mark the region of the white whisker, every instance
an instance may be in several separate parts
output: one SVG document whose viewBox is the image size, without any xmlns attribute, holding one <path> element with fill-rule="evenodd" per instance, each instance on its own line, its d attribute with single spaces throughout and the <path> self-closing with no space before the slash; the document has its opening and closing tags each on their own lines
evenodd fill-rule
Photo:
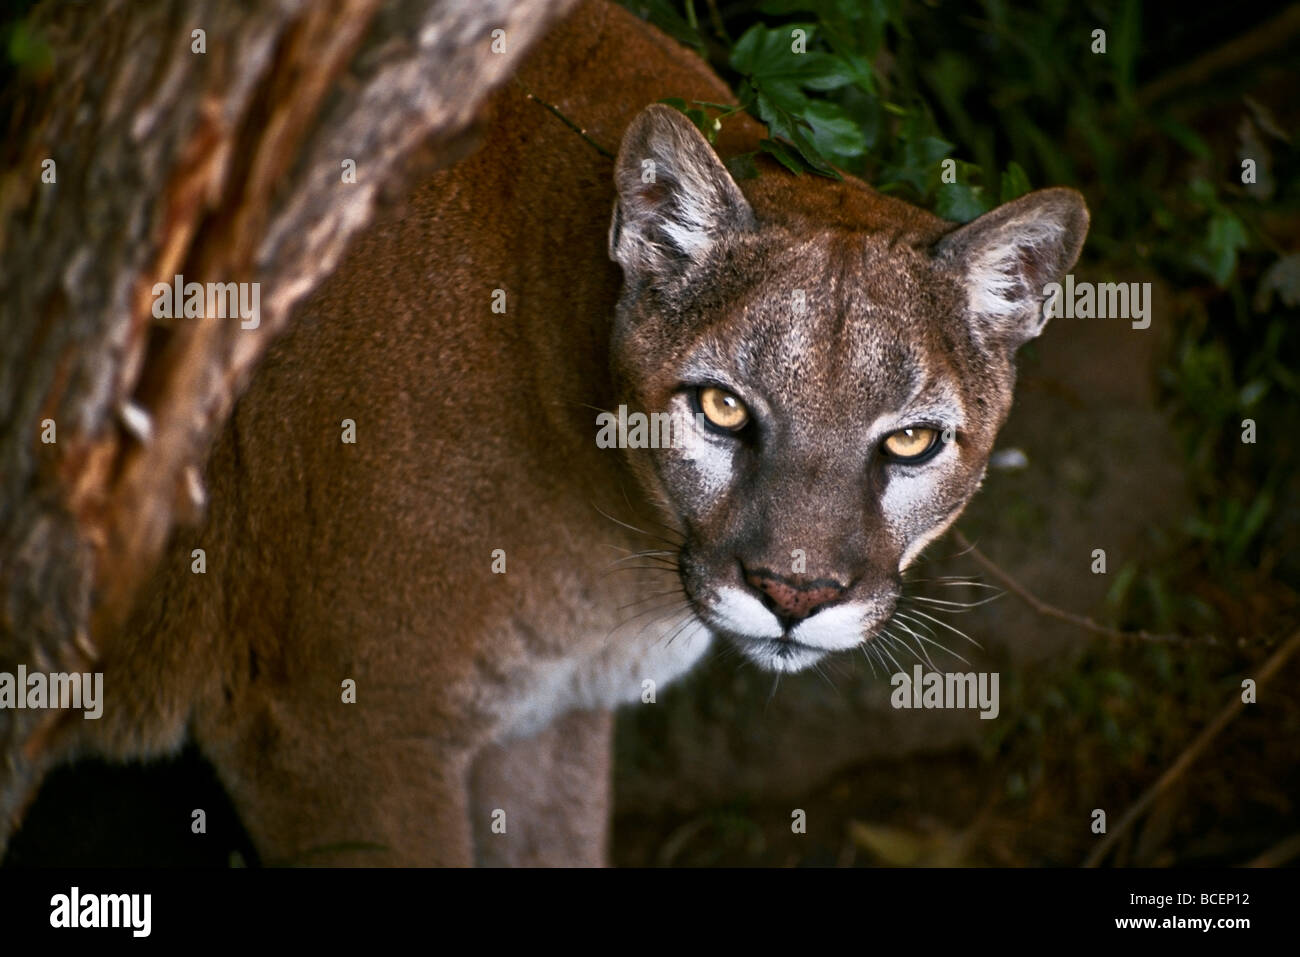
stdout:
<svg viewBox="0 0 1300 957">
<path fill-rule="evenodd" d="M 947 623 L 940 620 L 917 609 L 912 609 L 919 615 L 947 629 L 983 651 L 982 646 L 964 632 Z M 902 613 L 897 613 L 901 617 L 905 617 L 912 622 L 916 620 L 908 616 L 903 616 Z"/>
</svg>

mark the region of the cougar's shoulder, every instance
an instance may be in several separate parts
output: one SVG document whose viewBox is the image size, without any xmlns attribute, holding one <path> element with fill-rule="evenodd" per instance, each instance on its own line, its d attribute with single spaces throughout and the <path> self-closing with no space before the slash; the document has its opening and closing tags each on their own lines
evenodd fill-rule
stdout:
<svg viewBox="0 0 1300 957">
<path fill-rule="evenodd" d="M 614 456 L 600 455 L 593 441 L 593 402 L 609 399 L 607 329 L 622 278 L 606 251 L 614 160 L 622 132 L 644 105 L 666 96 L 721 101 L 731 93 L 700 60 L 617 5 L 584 1 L 550 33 L 484 107 L 478 151 L 416 186 L 354 241 L 333 275 L 298 309 L 293 328 L 269 351 L 207 464 L 208 516 L 200 527 L 179 529 L 115 648 L 130 719 L 98 729 L 106 749 L 123 756 L 175 748 L 196 724 L 228 738 L 269 717 L 286 687 L 317 684 L 334 694 L 344 676 L 439 688 L 408 722 L 443 728 L 495 708 L 483 686 L 533 688 L 510 720 L 533 729 L 556 712 L 541 697 L 598 705 L 632 694 L 631 664 L 604 646 L 619 582 L 597 596 L 590 587 L 613 555 L 599 546 L 629 541 L 591 505 L 619 506 L 627 480 Z M 717 144 L 723 154 L 753 149 L 762 129 L 739 115 L 728 122 Z M 495 548 L 505 550 L 507 575 L 489 574 Z M 207 573 L 190 570 L 192 549 L 205 548 Z M 356 445 L 340 441 L 345 418 L 356 423 Z M 684 642 L 673 649 L 670 673 L 681 671 Z M 504 291 L 505 313 L 492 312 L 494 291 Z"/>
</svg>

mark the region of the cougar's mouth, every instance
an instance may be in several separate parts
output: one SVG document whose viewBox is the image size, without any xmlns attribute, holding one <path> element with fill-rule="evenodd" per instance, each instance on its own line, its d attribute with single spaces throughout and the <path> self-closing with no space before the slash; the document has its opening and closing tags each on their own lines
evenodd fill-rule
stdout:
<svg viewBox="0 0 1300 957">
<path fill-rule="evenodd" d="M 724 586 L 716 591 L 711 602 L 696 602 L 697 614 L 714 633 L 728 641 L 748 659 L 767 670 L 788 673 L 800 671 L 813 665 L 835 648 L 819 647 L 804 640 L 801 634 L 807 621 L 782 621 L 753 597 L 734 587 Z"/>
<path fill-rule="evenodd" d="M 807 669 L 832 653 L 860 648 L 883 627 L 894 607 L 894 599 L 884 596 L 868 600 L 856 599 L 839 602 L 802 618 L 780 618 L 753 596 L 738 588 L 723 586 L 711 595 L 712 601 L 695 601 L 697 616 L 717 635 L 728 641 L 750 661 L 769 671 L 791 673 Z"/>
</svg>

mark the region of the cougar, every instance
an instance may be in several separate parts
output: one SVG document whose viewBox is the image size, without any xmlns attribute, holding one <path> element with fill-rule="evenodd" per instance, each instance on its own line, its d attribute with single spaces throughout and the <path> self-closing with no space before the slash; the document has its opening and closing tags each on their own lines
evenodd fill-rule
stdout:
<svg viewBox="0 0 1300 957">
<path fill-rule="evenodd" d="M 484 110 L 480 149 L 421 183 L 362 236 L 261 365 L 207 464 L 208 513 L 203 527 L 179 529 L 128 623 L 106 646 L 104 718 L 83 722 L 78 750 L 127 760 L 169 754 L 191 739 L 214 766 L 266 864 L 602 864 L 608 844 L 612 710 L 676 680 L 716 642 L 727 642 L 759 668 L 792 673 L 871 641 L 893 615 L 904 569 L 955 520 L 980 485 L 995 437 L 1012 404 L 1015 350 L 1043 330 L 1042 290 L 1074 265 L 1089 223 L 1083 197 L 1067 188 L 1034 191 L 960 227 L 854 180 L 794 175 L 759 156 L 757 176 L 737 181 L 723 160 L 756 149 L 766 130 L 741 113 L 726 119 L 713 144 L 663 98 L 732 102 L 727 86 L 694 54 L 620 8 L 586 1 L 553 30 Z M 597 442 L 602 427 L 640 415 L 671 420 L 671 442 Z"/>
</svg>

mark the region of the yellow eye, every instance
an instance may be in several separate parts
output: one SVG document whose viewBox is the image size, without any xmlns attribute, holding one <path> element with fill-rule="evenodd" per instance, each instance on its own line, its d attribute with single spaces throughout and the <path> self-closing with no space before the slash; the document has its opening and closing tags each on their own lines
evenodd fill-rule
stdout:
<svg viewBox="0 0 1300 957">
<path fill-rule="evenodd" d="M 730 431 L 739 431 L 749 422 L 749 413 L 745 406 L 735 395 L 714 387 L 704 387 L 699 390 L 698 397 L 700 407 L 709 423 L 719 428 Z"/>
<path fill-rule="evenodd" d="M 886 437 L 883 444 L 887 453 L 895 459 L 912 460 L 921 457 L 935 446 L 939 434 L 935 429 L 917 427 L 905 429 L 893 433 Z"/>
</svg>

